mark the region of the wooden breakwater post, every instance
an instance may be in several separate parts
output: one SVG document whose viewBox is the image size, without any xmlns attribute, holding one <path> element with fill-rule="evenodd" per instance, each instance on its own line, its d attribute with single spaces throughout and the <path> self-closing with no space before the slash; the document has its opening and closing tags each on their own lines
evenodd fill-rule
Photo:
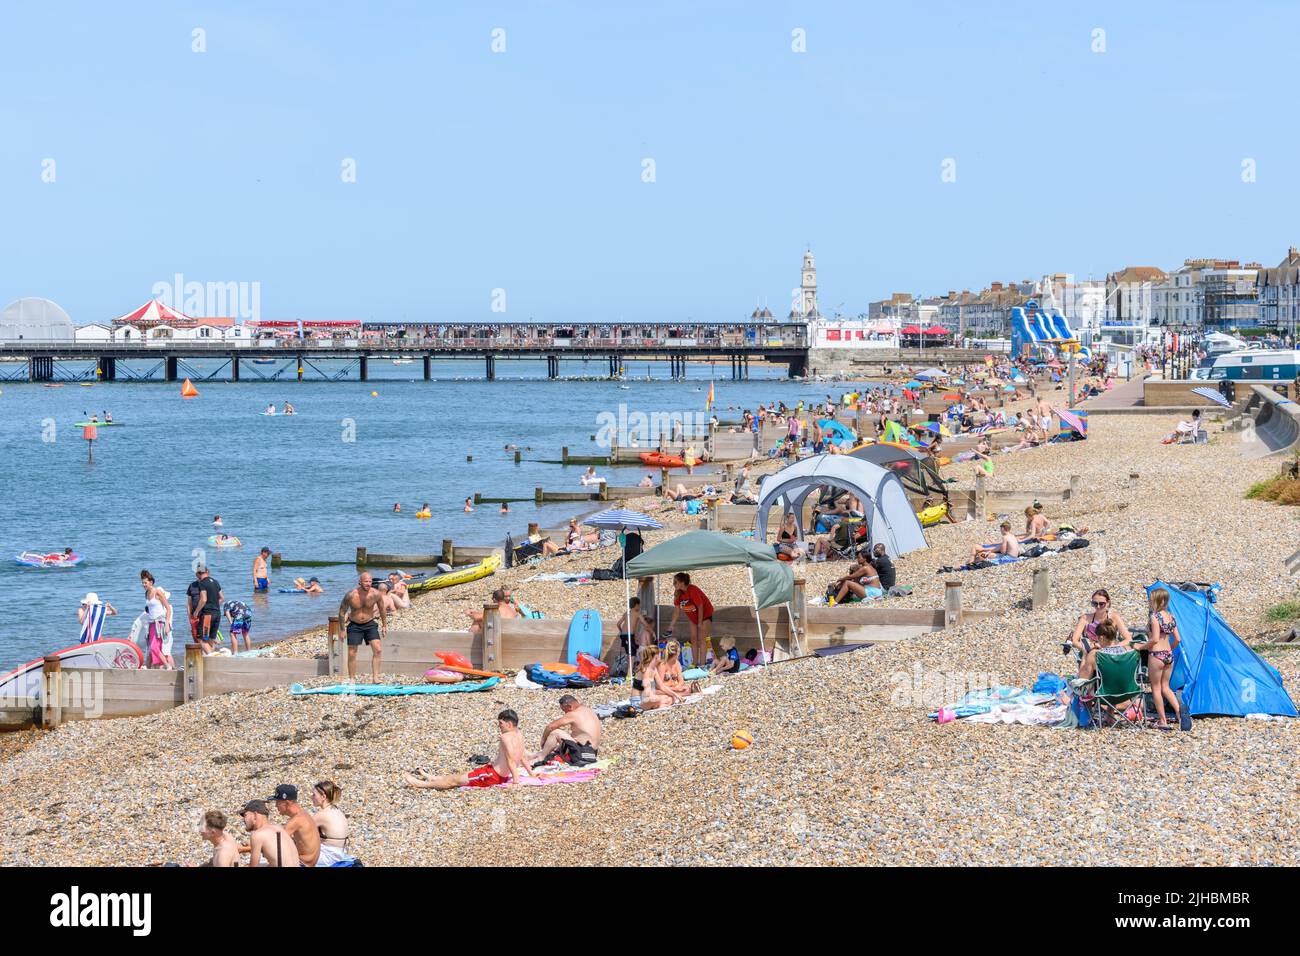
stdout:
<svg viewBox="0 0 1300 956">
<path fill-rule="evenodd" d="M 986 517 L 987 497 L 987 491 L 985 477 L 983 471 L 977 473 L 975 480 L 974 499 L 974 508 L 976 520 L 982 520 Z"/>
<path fill-rule="evenodd" d="M 342 665 L 340 658 L 340 620 L 338 616 L 329 616 L 327 630 L 327 667 L 329 675 L 337 675 L 341 673 Z"/>
<path fill-rule="evenodd" d="M 48 655 L 43 658 L 42 673 L 43 692 L 41 702 L 41 727 L 47 730 L 55 729 L 63 723 L 63 682 L 62 659 L 55 655 Z"/>
<path fill-rule="evenodd" d="M 282 555 L 278 552 L 273 552 L 271 556 L 271 565 L 272 569 L 281 567 L 282 561 Z"/>
<path fill-rule="evenodd" d="M 444 563 L 454 566 L 455 548 L 453 539 L 443 539 L 442 544 L 442 559 Z"/>
<path fill-rule="evenodd" d="M 513 460 L 515 464 L 521 464 L 521 453 L 520 449 L 516 448 L 513 452 Z"/>
<path fill-rule="evenodd" d="M 944 602 L 944 622 L 945 628 L 960 626 L 963 622 L 963 605 L 962 582 L 958 580 L 945 581 Z"/>
<path fill-rule="evenodd" d="M 356 565 L 359 567 L 363 567 L 367 561 L 367 548 L 360 546 L 358 546 L 356 550 Z"/>
<path fill-rule="evenodd" d="M 805 649 L 806 597 L 805 580 L 797 577 L 793 582 L 793 596 L 790 607 L 791 618 L 789 633 L 789 639 L 791 656 L 796 657 L 803 656 Z"/>
<path fill-rule="evenodd" d="M 1031 600 L 1031 609 L 1036 611 L 1046 607 L 1050 601 L 1050 570 L 1046 567 L 1040 567 L 1033 570 Z"/>
<path fill-rule="evenodd" d="M 496 603 L 485 604 L 482 623 L 482 639 L 483 640 L 481 670 L 496 670 L 501 648 L 501 619 L 499 607 Z"/>
<path fill-rule="evenodd" d="M 204 682 L 205 678 L 204 657 L 202 646 L 196 643 L 187 643 L 185 647 L 184 668 L 183 700 L 188 703 L 204 697 Z"/>
</svg>

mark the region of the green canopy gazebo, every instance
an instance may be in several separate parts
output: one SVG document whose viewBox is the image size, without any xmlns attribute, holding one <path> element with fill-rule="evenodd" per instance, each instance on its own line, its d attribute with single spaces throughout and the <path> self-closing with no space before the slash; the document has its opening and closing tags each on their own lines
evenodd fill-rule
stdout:
<svg viewBox="0 0 1300 956">
<path fill-rule="evenodd" d="M 760 648 L 766 654 L 759 611 L 764 608 L 792 603 L 794 595 L 794 576 L 790 563 L 779 561 L 772 547 L 738 536 L 700 530 L 685 533 L 648 549 L 626 564 L 626 574 L 631 577 L 646 577 L 741 564 L 748 567 Z M 631 648 L 629 639 L 629 662 L 631 658 Z M 692 662 L 698 667 L 705 662 Z"/>
</svg>

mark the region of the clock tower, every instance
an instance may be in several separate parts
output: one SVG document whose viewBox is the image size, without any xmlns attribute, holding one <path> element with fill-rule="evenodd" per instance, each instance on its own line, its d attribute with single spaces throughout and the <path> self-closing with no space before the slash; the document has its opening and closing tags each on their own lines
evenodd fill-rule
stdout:
<svg viewBox="0 0 1300 956">
<path fill-rule="evenodd" d="M 801 311 L 804 316 L 815 315 L 817 311 L 816 298 L 816 269 L 813 255 L 810 250 L 805 252 L 803 259 L 801 282 Z"/>
</svg>

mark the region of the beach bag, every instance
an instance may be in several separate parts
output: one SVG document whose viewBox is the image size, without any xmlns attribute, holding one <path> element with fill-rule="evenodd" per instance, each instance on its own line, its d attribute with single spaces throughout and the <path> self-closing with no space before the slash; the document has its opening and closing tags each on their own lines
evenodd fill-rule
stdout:
<svg viewBox="0 0 1300 956">
<path fill-rule="evenodd" d="M 583 677 L 595 682 L 599 682 L 605 679 L 609 674 L 610 669 L 608 665 L 589 654 L 585 652 L 579 652 L 577 656 L 578 673 Z"/>
<path fill-rule="evenodd" d="M 594 568 L 591 574 L 591 580 L 606 581 L 620 579 L 620 575 L 613 570 L 606 568 Z"/>
<path fill-rule="evenodd" d="M 1089 540 L 1085 538 L 1075 538 L 1066 544 L 1066 549 L 1077 549 L 1089 547 Z"/>
<path fill-rule="evenodd" d="M 1069 708 L 1078 728 L 1083 729 L 1090 727 L 1092 722 L 1090 713 L 1080 698 L 1076 695 L 1071 695 Z"/>
<path fill-rule="evenodd" d="M 544 668 L 538 663 L 528 665 L 525 669 L 528 679 L 534 683 L 550 689 L 559 689 L 569 686 L 567 676 L 550 671 Z"/>
</svg>

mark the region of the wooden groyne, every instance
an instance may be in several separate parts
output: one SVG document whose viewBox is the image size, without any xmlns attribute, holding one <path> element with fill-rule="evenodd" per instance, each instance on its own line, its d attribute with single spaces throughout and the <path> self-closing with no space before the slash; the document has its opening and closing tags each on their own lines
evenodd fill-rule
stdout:
<svg viewBox="0 0 1300 956">
<path fill-rule="evenodd" d="M 213 695 L 267 690 L 325 677 L 342 678 L 346 672 L 346 646 L 335 619 L 330 620 L 323 656 L 308 659 L 204 655 L 199 644 L 187 644 L 182 670 L 129 670 L 106 668 L 65 668 L 56 656 L 46 658 L 40 697 L 0 700 L 0 729 L 54 728 L 71 721 L 142 716 L 166 711 Z M 947 581 L 943 608 L 906 609 L 864 604 L 825 607 L 807 604 L 802 579 L 796 579 L 792 603 L 761 611 L 764 645 L 785 657 L 798 657 L 834 645 L 889 643 L 959 625 L 966 619 L 990 618 L 999 612 L 963 609 L 960 581 Z M 565 618 L 541 619 L 502 618 L 496 604 L 485 604 L 482 634 L 445 630 L 389 631 L 383 642 L 382 672 L 393 676 L 418 677 L 439 662 L 437 651 L 454 651 L 465 655 L 477 669 L 514 670 L 539 661 L 565 659 L 569 620 Z M 731 637 L 742 654 L 760 645 L 752 606 L 719 606 L 715 611 L 713 633 L 715 654 L 721 637 Z M 649 620 L 665 622 L 671 618 L 672 606 L 657 604 L 654 579 L 643 579 L 637 588 Z M 604 621 L 602 657 L 612 664 L 621 651 L 615 621 Z M 370 672 L 369 647 L 358 652 L 357 674 Z"/>
</svg>

